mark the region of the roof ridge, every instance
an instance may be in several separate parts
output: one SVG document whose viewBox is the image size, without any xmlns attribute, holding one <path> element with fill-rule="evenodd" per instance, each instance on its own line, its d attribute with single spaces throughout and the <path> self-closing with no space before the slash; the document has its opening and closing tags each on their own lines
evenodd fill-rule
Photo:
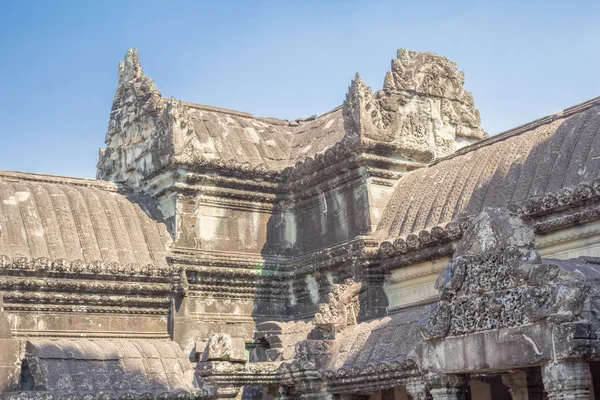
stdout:
<svg viewBox="0 0 600 400">
<path fill-rule="evenodd" d="M 258 120 L 264 120 L 270 122 L 277 121 L 285 124 L 286 122 L 295 121 L 302 121 L 307 122 L 318 119 L 333 113 L 337 111 L 343 107 L 343 105 L 340 105 L 315 117 L 300 118 L 292 119 L 282 119 L 275 117 L 257 117 L 250 113 L 231 109 L 207 105 L 180 100 L 188 106 L 192 108 L 226 114 L 235 115 L 243 117 L 250 118 Z"/>
<path fill-rule="evenodd" d="M 216 112 L 235 115 L 250 118 L 257 118 L 253 114 L 246 112 L 230 109 L 213 106 L 206 105 L 185 101 L 181 101 L 188 106 L 197 109 Z"/>
<path fill-rule="evenodd" d="M 561 111 L 545 116 L 524 124 L 515 127 L 483 140 L 462 148 L 451 154 L 436 160 L 429 165 L 431 166 L 446 160 L 469 153 L 483 147 L 485 147 L 532 130 L 543 125 L 549 124 L 559 119 L 566 118 L 578 113 L 586 110 L 596 105 L 600 105 L 600 96 L 564 109 Z"/>
<path fill-rule="evenodd" d="M 93 187 L 99 189 L 110 191 L 118 191 L 118 186 L 114 183 L 100 180 L 83 178 L 59 176 L 54 175 L 34 173 L 11 171 L 0 170 L 0 181 L 28 181 L 46 183 L 63 184 L 76 186 Z"/>
</svg>

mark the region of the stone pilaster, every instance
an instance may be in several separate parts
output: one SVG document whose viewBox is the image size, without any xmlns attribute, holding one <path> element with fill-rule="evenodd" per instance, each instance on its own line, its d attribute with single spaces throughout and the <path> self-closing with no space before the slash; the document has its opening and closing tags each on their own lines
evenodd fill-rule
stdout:
<svg viewBox="0 0 600 400">
<path fill-rule="evenodd" d="M 443 375 L 431 374 L 426 377 L 430 394 L 432 400 L 467 400 L 469 389 L 466 377 L 459 375 Z"/>
<path fill-rule="evenodd" d="M 430 400 L 431 398 L 427 389 L 427 386 L 422 378 L 418 377 L 420 378 L 415 378 L 410 380 L 405 386 L 407 394 L 414 400 Z"/>
<path fill-rule="evenodd" d="M 0 292 L 0 393 L 5 392 L 17 391 L 19 387 L 20 368 L 19 355 L 20 342 L 12 337 L 12 335 L 9 321 L 3 311 L 3 292 Z"/>
<path fill-rule="evenodd" d="M 507 373 L 502 375 L 502 382 L 508 389 L 511 395 L 513 400 L 529 400 L 527 374 L 523 371 L 513 371 L 515 372 Z"/>
<path fill-rule="evenodd" d="M 590 389 L 592 384 L 590 371 L 588 362 L 584 360 L 574 360 L 572 361 L 560 361 L 546 364 L 542 368 L 542 376 L 545 389 L 548 396 L 548 400 L 576 400 L 574 399 L 588 400 L 590 395 Z"/>
</svg>

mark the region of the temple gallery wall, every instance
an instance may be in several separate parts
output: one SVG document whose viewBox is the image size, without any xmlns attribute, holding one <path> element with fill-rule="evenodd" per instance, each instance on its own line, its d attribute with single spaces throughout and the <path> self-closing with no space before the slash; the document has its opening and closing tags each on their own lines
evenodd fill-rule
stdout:
<svg viewBox="0 0 600 400">
<path fill-rule="evenodd" d="M 117 86 L 103 149 L 99 153 L 96 180 L 1 171 L 0 181 L 0 400 L 126 400 L 263 399 L 416 400 L 593 399 L 600 388 L 600 99 L 591 100 L 492 137 L 483 130 L 472 95 L 464 89 L 464 74 L 446 57 L 400 49 L 376 92 L 356 74 L 340 106 L 320 116 L 294 120 L 256 117 L 247 113 L 163 98 L 155 83 L 143 72 L 137 50 L 129 50 L 119 65 Z"/>
</svg>

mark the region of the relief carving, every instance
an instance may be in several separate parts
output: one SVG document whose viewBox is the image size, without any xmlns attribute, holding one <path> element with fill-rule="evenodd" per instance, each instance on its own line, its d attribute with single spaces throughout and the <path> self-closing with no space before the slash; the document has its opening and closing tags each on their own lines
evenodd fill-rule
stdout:
<svg viewBox="0 0 600 400">
<path fill-rule="evenodd" d="M 362 80 L 358 74 L 351 84 L 344 105 L 344 114 L 347 130 L 346 135 L 359 135 L 364 142 L 374 141 L 384 148 L 391 149 L 411 159 L 426 162 L 453 153 L 457 148 L 488 137 L 480 126 L 480 114 L 474 107 L 472 95 L 464 89 L 464 73 L 457 71 L 456 64 L 443 57 L 430 53 L 419 53 L 401 49 L 392 63 L 392 69 L 386 76 L 383 89 L 375 93 Z M 460 145 L 456 143 L 459 138 L 463 139 Z"/>
<path fill-rule="evenodd" d="M 584 303 L 590 294 L 590 286 L 582 275 L 564 270 L 557 265 L 542 261 L 534 247 L 534 235 L 533 228 L 516 215 L 502 209 L 486 208 L 473 222 L 460 240 L 452 260 L 438 280 L 437 286 L 440 292 L 440 300 L 432 309 L 428 318 L 421 322 L 421 329 L 426 338 L 431 339 L 527 324 L 542 320 L 558 323 L 582 319 Z"/>
<path fill-rule="evenodd" d="M 358 283 L 351 279 L 346 279 L 343 284 L 335 284 L 333 290 L 328 296 L 328 303 L 323 303 L 319 305 L 319 312 L 314 315 L 313 324 L 328 337 L 335 337 L 335 333 L 341 331 L 347 326 L 356 324 L 358 315 L 360 311 L 360 305 L 358 295 L 362 289 L 362 283 Z"/>
</svg>

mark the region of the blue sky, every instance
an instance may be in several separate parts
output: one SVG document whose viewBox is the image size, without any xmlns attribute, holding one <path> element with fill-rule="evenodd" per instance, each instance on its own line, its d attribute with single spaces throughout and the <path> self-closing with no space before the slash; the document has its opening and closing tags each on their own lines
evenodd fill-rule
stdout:
<svg viewBox="0 0 600 400">
<path fill-rule="evenodd" d="M 98 147 L 102 147 L 117 79 L 117 64 L 129 47 L 138 47 L 145 73 L 154 79 L 163 96 L 250 112 L 256 115 L 291 119 L 324 113 L 342 103 L 349 83 L 357 71 L 374 90 L 381 88 L 385 74 L 398 48 L 439 53 L 453 60 L 466 75 L 466 88 L 472 92 L 485 129 L 492 135 L 600 95 L 600 2 L 594 1 L 364 1 L 164 1 L 143 0 L 52 1 L 0 0 L 0 118 L 0 169 L 94 178 Z"/>
</svg>

